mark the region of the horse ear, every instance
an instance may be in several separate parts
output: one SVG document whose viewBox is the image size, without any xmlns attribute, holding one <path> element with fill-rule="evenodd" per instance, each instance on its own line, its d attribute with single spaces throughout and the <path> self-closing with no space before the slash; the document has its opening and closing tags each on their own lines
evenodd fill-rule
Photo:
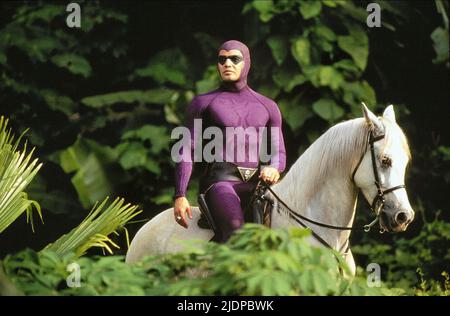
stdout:
<svg viewBox="0 0 450 316">
<path fill-rule="evenodd" d="M 394 110 L 393 105 L 390 105 L 384 110 L 383 115 L 383 116 L 389 119 L 393 122 L 396 122 L 395 114 Z"/>
<path fill-rule="evenodd" d="M 382 127 L 378 119 L 368 108 L 365 104 L 366 103 L 362 102 L 362 108 L 364 116 L 366 123 L 373 131 L 376 129 L 382 130 Z"/>
</svg>

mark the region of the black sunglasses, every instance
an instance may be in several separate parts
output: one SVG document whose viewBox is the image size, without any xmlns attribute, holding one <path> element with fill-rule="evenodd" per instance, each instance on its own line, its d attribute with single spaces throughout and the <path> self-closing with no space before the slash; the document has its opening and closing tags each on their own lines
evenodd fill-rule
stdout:
<svg viewBox="0 0 450 316">
<path fill-rule="evenodd" d="M 229 56 L 219 55 L 218 58 L 218 63 L 221 63 L 219 64 L 223 65 L 225 64 L 227 59 L 229 59 L 233 62 L 232 63 L 236 65 L 243 61 L 243 57 L 237 55 L 233 55 Z"/>
</svg>

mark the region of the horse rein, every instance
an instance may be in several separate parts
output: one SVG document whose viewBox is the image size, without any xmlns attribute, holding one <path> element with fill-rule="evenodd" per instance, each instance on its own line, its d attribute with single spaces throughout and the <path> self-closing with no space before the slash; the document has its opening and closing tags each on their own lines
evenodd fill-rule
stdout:
<svg viewBox="0 0 450 316">
<path fill-rule="evenodd" d="M 369 232 L 371 228 L 379 219 L 380 211 L 384 205 L 385 202 L 384 195 L 399 189 L 405 188 L 405 185 L 400 185 L 384 190 L 382 188 L 376 162 L 374 143 L 384 138 L 384 134 L 374 137 L 373 132 L 370 130 L 368 137 L 368 144 L 370 144 L 372 167 L 375 179 L 375 184 L 377 188 L 377 194 L 369 206 L 371 210 L 375 212 L 376 216 L 375 220 L 369 224 L 364 225 L 363 229 L 365 232 Z M 296 212 L 285 203 L 272 189 L 265 181 L 261 181 L 262 185 L 268 189 L 278 202 L 282 204 L 289 212 L 289 215 L 298 223 L 305 228 L 309 228 L 306 224 L 302 223 L 300 219 L 322 227 L 338 230 L 345 230 L 354 231 L 355 227 L 346 227 L 330 225 L 312 220 Z M 353 182 L 356 173 L 367 151 L 367 145 L 353 172 L 351 178 Z M 310 228 L 314 237 L 325 246 L 333 250 L 333 248 L 321 237 Z M 273 205 L 274 203 L 268 199 L 263 194 L 260 198 L 267 201 Z M 343 245 L 348 244 L 347 248 L 344 253 L 345 255 L 349 249 L 348 239 Z M 380 228 L 380 233 L 384 232 L 384 228 Z M 378 208 L 375 209 L 376 205 L 380 201 Z"/>
</svg>

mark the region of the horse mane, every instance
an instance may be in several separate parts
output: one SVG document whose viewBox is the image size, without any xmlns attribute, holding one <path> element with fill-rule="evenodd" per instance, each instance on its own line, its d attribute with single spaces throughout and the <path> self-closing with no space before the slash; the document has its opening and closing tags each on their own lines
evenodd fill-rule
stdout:
<svg viewBox="0 0 450 316">
<path fill-rule="evenodd" d="M 280 193 L 288 199 L 296 204 L 296 209 L 303 209 L 314 195 L 324 183 L 328 179 L 338 171 L 351 184 L 351 175 L 357 163 L 367 147 L 368 143 L 368 135 L 370 127 L 366 123 L 364 118 L 356 118 L 339 123 L 331 127 L 314 142 L 297 160 L 292 166 L 286 175 L 285 180 L 279 183 Z M 398 125 L 383 117 L 379 117 L 385 128 L 385 144 L 379 154 L 382 155 L 389 146 L 394 137 L 401 137 L 403 148 L 410 159 L 410 151 L 406 138 Z M 300 201 L 297 196 L 299 187 L 302 191 L 304 199 Z M 286 182 L 286 187 L 282 185 Z"/>
</svg>

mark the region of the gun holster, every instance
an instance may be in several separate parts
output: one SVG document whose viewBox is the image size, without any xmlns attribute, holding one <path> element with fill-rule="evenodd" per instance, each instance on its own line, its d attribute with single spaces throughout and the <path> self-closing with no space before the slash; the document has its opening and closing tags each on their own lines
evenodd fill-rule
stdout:
<svg viewBox="0 0 450 316">
<path fill-rule="evenodd" d="M 198 200 L 199 208 L 202 214 L 208 223 L 211 229 L 216 233 L 217 233 L 217 227 L 214 221 L 210 211 L 207 205 L 205 195 L 206 194 L 202 193 L 198 195 Z M 201 224 L 199 220 L 199 226 L 202 226 Z M 205 227 L 203 226 L 205 228 L 207 227 Z"/>
<path fill-rule="evenodd" d="M 200 193 L 197 200 L 199 205 L 199 208 L 202 214 L 198 222 L 198 227 L 206 229 L 212 229 L 217 236 L 221 234 L 218 227 L 215 222 L 211 212 L 207 205 L 206 196 L 207 193 L 214 183 L 221 181 L 234 181 L 253 182 L 257 181 L 257 177 L 259 168 L 245 168 L 239 167 L 235 164 L 227 162 L 213 162 L 215 163 L 210 163 L 206 166 L 205 171 L 200 181 Z M 262 221 L 261 217 L 264 215 L 259 215 L 259 218 L 254 220 Z"/>
<path fill-rule="evenodd" d="M 251 212 L 252 216 L 253 223 L 260 224 L 264 225 L 271 228 L 271 218 L 272 210 L 274 206 L 274 202 L 267 194 L 267 187 L 259 182 L 254 191 L 250 203 L 249 208 L 249 212 Z"/>
</svg>

